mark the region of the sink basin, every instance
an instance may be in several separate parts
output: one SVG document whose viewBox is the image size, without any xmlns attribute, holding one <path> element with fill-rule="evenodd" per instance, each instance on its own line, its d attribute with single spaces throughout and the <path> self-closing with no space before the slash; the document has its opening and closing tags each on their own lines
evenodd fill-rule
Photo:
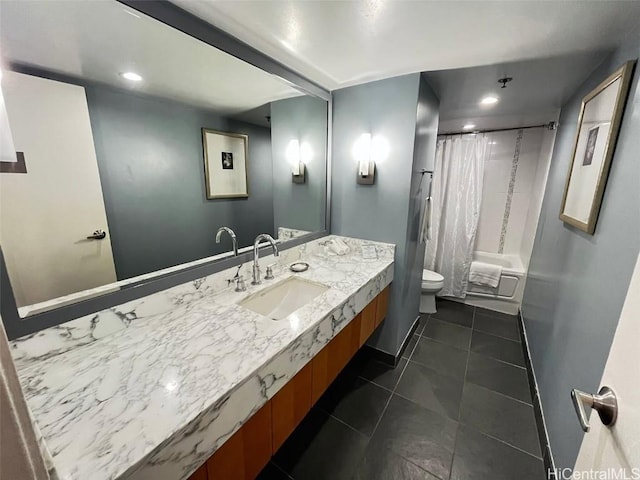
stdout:
<svg viewBox="0 0 640 480">
<path fill-rule="evenodd" d="M 283 319 L 329 289 L 327 286 L 317 283 L 295 277 L 291 277 L 250 296 L 238 303 L 241 306 L 260 314 L 275 320 Z"/>
</svg>

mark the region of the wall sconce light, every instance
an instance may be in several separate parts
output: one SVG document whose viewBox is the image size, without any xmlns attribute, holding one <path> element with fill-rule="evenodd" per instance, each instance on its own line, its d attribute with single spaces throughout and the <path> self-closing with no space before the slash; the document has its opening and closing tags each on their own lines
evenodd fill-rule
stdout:
<svg viewBox="0 0 640 480">
<path fill-rule="evenodd" d="M 372 139 L 370 133 L 363 133 L 354 144 L 353 153 L 358 165 L 357 176 L 357 184 L 372 185 L 375 179 L 375 163 L 372 158 L 371 154 L 372 146 Z"/>
<path fill-rule="evenodd" d="M 292 175 L 292 183 L 304 184 L 306 180 L 306 174 L 305 161 L 308 161 L 308 157 L 310 156 L 309 147 L 305 142 L 302 146 L 300 146 L 299 140 L 293 139 L 288 144 L 286 152 L 286 157 L 291 167 Z"/>
<path fill-rule="evenodd" d="M 387 141 L 384 137 L 377 135 L 372 137 L 371 133 L 363 133 L 354 144 L 353 150 L 353 154 L 358 164 L 357 179 L 357 184 L 370 185 L 374 184 L 375 178 L 376 163 L 384 160 L 387 156 L 389 152 L 389 145 Z"/>
</svg>

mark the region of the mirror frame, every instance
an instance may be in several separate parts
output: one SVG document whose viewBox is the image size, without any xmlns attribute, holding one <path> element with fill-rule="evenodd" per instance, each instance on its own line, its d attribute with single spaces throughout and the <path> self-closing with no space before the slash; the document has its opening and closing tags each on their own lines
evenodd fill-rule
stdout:
<svg viewBox="0 0 640 480">
<path fill-rule="evenodd" d="M 184 33 L 281 79 L 302 92 L 327 101 L 327 145 L 326 168 L 325 219 L 324 230 L 307 234 L 280 244 L 280 249 L 285 250 L 328 235 L 330 231 L 331 195 L 332 103 L 331 92 L 220 29 L 173 4 L 166 1 L 151 2 L 143 0 L 115 0 L 120 3 Z M 18 311 L 2 250 L 0 245 L 0 313 L 7 336 L 11 340 L 125 303 L 248 262 L 252 259 L 252 249 L 239 255 L 214 260 L 128 285 L 122 289 L 21 318 Z"/>
</svg>

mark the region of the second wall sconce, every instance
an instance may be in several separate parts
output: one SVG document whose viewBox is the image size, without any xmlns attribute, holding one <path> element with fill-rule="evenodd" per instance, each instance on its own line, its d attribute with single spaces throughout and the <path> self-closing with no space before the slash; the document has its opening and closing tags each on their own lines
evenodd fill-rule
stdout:
<svg viewBox="0 0 640 480">
<path fill-rule="evenodd" d="M 375 183 L 376 163 L 385 160 L 389 152 L 389 144 L 385 137 L 379 135 L 373 136 L 369 133 L 362 133 L 354 145 L 352 152 L 358 164 L 357 173 L 357 183 L 364 185 L 372 185 Z"/>
<path fill-rule="evenodd" d="M 370 185 L 374 184 L 375 178 L 375 163 L 372 157 L 372 139 L 370 133 L 363 133 L 358 139 L 354 145 L 353 150 L 353 154 L 357 162 L 358 167 L 357 172 L 357 184 Z"/>
<path fill-rule="evenodd" d="M 301 146 L 299 140 L 293 139 L 288 143 L 286 154 L 287 160 L 291 166 L 292 176 L 292 183 L 303 184 L 306 182 L 306 164 L 310 160 L 311 154 L 310 146 L 304 141 Z"/>
</svg>

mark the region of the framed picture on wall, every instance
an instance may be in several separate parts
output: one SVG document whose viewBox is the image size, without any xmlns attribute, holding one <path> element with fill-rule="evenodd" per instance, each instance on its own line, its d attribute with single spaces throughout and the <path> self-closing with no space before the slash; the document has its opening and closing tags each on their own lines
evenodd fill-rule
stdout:
<svg viewBox="0 0 640 480">
<path fill-rule="evenodd" d="M 567 177 L 560 213 L 560 219 L 574 227 L 590 234 L 594 233 L 607 180 L 635 64 L 635 61 L 628 61 L 583 98 L 578 121 L 577 133 L 573 150 L 572 160 Z"/>
<path fill-rule="evenodd" d="M 248 198 L 247 166 L 248 136 L 243 134 L 224 132 L 202 128 L 205 171 L 205 185 L 207 199 L 234 198 Z"/>
</svg>

